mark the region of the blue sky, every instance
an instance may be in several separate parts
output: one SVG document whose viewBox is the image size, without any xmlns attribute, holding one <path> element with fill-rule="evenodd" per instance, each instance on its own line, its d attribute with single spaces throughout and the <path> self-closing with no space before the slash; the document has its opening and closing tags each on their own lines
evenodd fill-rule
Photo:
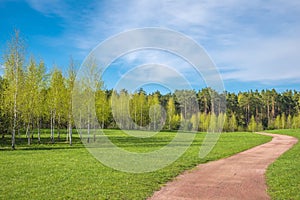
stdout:
<svg viewBox="0 0 300 200">
<path fill-rule="evenodd" d="M 157 0 L 130 0 L 126 1 L 120 0 L 87 1 L 55 0 L 0 0 L 0 47 L 1 55 L 5 48 L 6 43 L 10 38 L 15 28 L 19 29 L 26 41 L 28 55 L 33 54 L 36 59 L 44 59 L 49 71 L 55 65 L 65 70 L 71 55 L 79 65 L 92 49 L 101 42 L 111 36 L 130 29 L 148 27 L 161 27 L 176 30 L 196 40 L 207 52 L 216 65 L 224 82 L 226 90 L 235 92 L 241 90 L 274 88 L 280 91 L 287 89 L 293 89 L 300 90 L 300 0 L 254 0 L 250 1 L 242 0 L 167 0 L 163 1 Z M 111 88 L 130 67 L 137 64 L 150 63 L 161 63 L 175 66 L 194 84 L 196 89 L 203 86 L 203 80 L 198 81 L 191 70 L 191 66 L 158 52 L 136 52 L 116 61 L 104 78 L 107 87 Z M 139 74 L 139 78 L 143 78 L 143 74 Z M 0 59 L 2 65 L 4 60 Z"/>
</svg>

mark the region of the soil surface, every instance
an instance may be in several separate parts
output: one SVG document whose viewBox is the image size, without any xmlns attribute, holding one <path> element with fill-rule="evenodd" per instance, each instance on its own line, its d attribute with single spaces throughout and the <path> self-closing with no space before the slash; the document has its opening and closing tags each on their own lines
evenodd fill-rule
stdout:
<svg viewBox="0 0 300 200">
<path fill-rule="evenodd" d="M 260 134 L 272 136 L 274 138 L 269 142 L 250 149 L 227 158 L 199 165 L 193 169 L 185 172 L 177 177 L 172 181 L 168 183 L 153 195 L 149 200 L 155 200 L 162 199 L 166 200 L 193 199 L 252 199 L 270 199 L 267 193 L 267 188 L 265 178 L 265 173 L 268 166 L 273 162 L 282 154 L 299 141 L 294 137 L 283 135 L 263 133 L 258 133 Z"/>
</svg>

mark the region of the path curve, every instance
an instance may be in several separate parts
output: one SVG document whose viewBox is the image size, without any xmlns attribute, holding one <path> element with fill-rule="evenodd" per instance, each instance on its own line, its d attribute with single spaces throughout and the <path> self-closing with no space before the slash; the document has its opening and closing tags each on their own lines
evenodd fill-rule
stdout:
<svg viewBox="0 0 300 200">
<path fill-rule="evenodd" d="M 264 133 L 258 133 L 265 135 L 272 136 L 273 138 L 270 142 L 260 145 L 227 158 L 199 165 L 194 169 L 187 171 L 180 175 L 174 180 L 168 183 L 153 195 L 149 200 L 162 200 L 199 199 L 270 199 L 267 193 L 267 188 L 265 178 L 265 172 L 268 166 L 278 158 L 278 157 L 297 143 L 298 139 L 290 136 L 284 135 Z"/>
</svg>

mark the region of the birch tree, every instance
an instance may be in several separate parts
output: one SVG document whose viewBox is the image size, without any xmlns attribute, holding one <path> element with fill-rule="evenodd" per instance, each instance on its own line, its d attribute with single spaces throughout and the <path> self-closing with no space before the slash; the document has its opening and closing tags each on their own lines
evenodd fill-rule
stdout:
<svg viewBox="0 0 300 200">
<path fill-rule="evenodd" d="M 172 128 L 172 119 L 174 119 L 173 116 L 174 116 L 176 111 L 175 104 L 173 97 L 170 97 L 170 98 L 167 103 L 167 117 L 168 129 L 171 130 Z"/>
<path fill-rule="evenodd" d="M 51 137 L 51 141 L 54 142 L 54 137 L 55 127 L 57 127 L 58 131 L 58 140 L 60 140 L 60 127 L 61 119 L 66 111 L 66 90 L 64 82 L 64 78 L 61 71 L 57 69 L 54 69 L 51 76 L 49 93 L 48 94 L 48 100 L 50 112 L 50 117 Z"/>
<path fill-rule="evenodd" d="M 69 143 L 71 147 L 72 145 L 72 131 L 73 121 L 72 110 L 73 100 L 72 102 L 73 96 L 73 91 L 75 83 L 76 74 L 75 65 L 73 60 L 71 57 L 68 71 L 67 86 L 67 95 L 66 93 L 67 99 L 67 117 L 68 123 L 67 138 L 65 139 L 69 140 Z"/>
<path fill-rule="evenodd" d="M 12 149 L 15 149 L 15 141 L 16 131 L 18 127 L 20 100 L 21 100 L 20 95 L 23 82 L 23 66 L 25 58 L 25 48 L 23 40 L 21 39 L 19 31 L 15 30 L 14 35 L 8 45 L 7 53 L 4 56 L 4 60 L 5 72 L 4 77 L 8 80 L 8 85 L 4 95 L 5 95 L 5 104 L 6 108 L 4 108 L 9 110 L 12 123 L 11 124 L 11 129 L 12 139 L 11 145 Z"/>
</svg>

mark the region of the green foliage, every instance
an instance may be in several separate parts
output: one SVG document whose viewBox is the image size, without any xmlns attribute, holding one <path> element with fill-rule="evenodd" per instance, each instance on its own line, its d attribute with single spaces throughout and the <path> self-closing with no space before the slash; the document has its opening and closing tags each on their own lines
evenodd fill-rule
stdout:
<svg viewBox="0 0 300 200">
<path fill-rule="evenodd" d="M 232 132 L 236 131 L 238 128 L 238 126 L 235 114 L 233 113 L 231 117 L 229 119 L 228 125 L 229 123 L 228 127 L 228 130 Z"/>
<path fill-rule="evenodd" d="M 61 129 L 68 129 L 66 140 L 71 142 L 72 129 L 74 125 L 73 112 L 78 112 L 76 121 L 80 121 L 79 128 L 85 128 L 89 129 L 95 127 L 152 130 L 176 130 L 180 128 L 189 131 L 193 130 L 198 131 L 240 131 L 244 130 L 253 131 L 268 129 L 293 128 L 300 128 L 300 92 L 288 90 L 279 94 L 275 89 L 234 93 L 225 92 L 219 93 L 211 88 L 204 88 L 197 92 L 193 90 L 177 90 L 173 93 L 163 95 L 158 92 L 148 94 L 141 88 L 133 94 L 129 93 L 124 89 L 120 91 L 108 90 L 104 91 L 97 60 L 92 55 L 87 59 L 83 67 L 84 73 L 88 78 L 75 82 L 76 71 L 74 61 L 70 59 L 69 69 L 66 78 L 59 69 L 54 68 L 51 73 L 47 74 L 43 61 L 38 62 L 32 57 L 26 64 L 24 42 L 17 31 L 8 46 L 7 51 L 3 56 L 5 72 L 0 89 L 1 100 L 0 111 L 0 129 L 2 133 L 12 132 L 12 138 L 23 129 L 27 129 L 26 135 L 30 144 L 31 133 L 34 128 L 50 128 L 52 141 L 55 142 L 54 138 L 55 132 L 59 141 Z M 73 110 L 73 92 L 78 93 L 77 97 L 86 100 L 76 105 L 77 109 Z M 226 110 L 224 101 L 226 96 Z M 97 119 L 99 126 L 95 123 Z M 93 110 L 97 112 L 89 112 Z"/>
<path fill-rule="evenodd" d="M 255 120 L 254 116 L 251 116 L 250 122 L 248 126 L 248 130 L 252 132 L 258 131 L 257 130 L 257 124 Z"/>
</svg>

